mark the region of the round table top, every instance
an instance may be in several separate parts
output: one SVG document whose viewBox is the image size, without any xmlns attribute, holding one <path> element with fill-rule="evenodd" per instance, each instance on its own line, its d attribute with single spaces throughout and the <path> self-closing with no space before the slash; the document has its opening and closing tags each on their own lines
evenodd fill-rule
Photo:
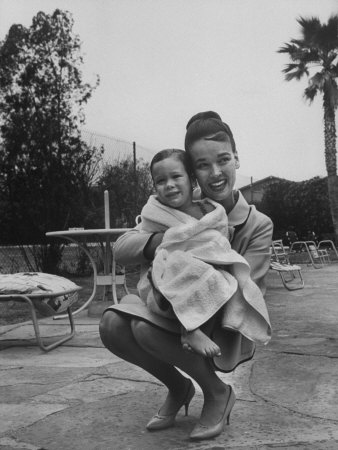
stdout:
<svg viewBox="0 0 338 450">
<path fill-rule="evenodd" d="M 15 292 L 3 294 L 1 294 L 1 298 L 5 299 L 16 297 L 21 297 L 23 296 L 28 297 L 34 299 L 42 299 L 48 297 L 57 297 L 65 295 L 72 294 L 82 289 L 82 287 L 78 286 L 74 286 L 74 287 L 67 289 L 58 291 L 48 290 L 36 292 Z"/>
<path fill-rule="evenodd" d="M 95 235 L 104 236 L 114 235 L 118 234 L 122 234 L 132 229 L 133 228 L 105 228 L 101 229 L 71 229 L 60 231 L 56 231 L 46 232 L 46 236 L 52 237 L 73 236 L 73 237 L 80 236 L 91 236 Z"/>
</svg>

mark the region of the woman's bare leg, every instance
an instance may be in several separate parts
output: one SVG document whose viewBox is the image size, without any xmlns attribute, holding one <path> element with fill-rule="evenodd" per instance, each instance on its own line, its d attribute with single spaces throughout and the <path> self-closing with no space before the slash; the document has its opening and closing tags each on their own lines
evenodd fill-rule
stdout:
<svg viewBox="0 0 338 450">
<path fill-rule="evenodd" d="M 136 341 L 131 327 L 132 321 L 129 319 L 112 311 L 106 311 L 101 319 L 100 328 L 101 339 L 106 348 L 119 357 L 142 368 L 163 383 L 168 389 L 168 394 L 162 406 L 157 412 L 164 416 L 170 415 L 177 411 L 178 407 L 182 405 L 182 402 L 186 396 L 187 392 L 188 384 L 187 378 L 182 375 L 173 365 L 154 356 L 143 349 Z M 149 329 L 152 331 L 153 327 Z"/>
<path fill-rule="evenodd" d="M 220 421 L 223 415 L 230 391 L 229 387 L 220 380 L 215 371 L 209 358 L 205 358 L 197 354 L 184 351 L 180 340 L 180 336 L 173 335 L 142 321 L 133 321 L 132 327 L 134 336 L 138 343 L 146 352 L 167 364 L 175 365 L 194 379 L 200 386 L 204 395 L 204 403 L 202 412 L 200 422 L 207 426 L 212 425 Z"/>
<path fill-rule="evenodd" d="M 175 392 L 178 396 L 186 387 L 186 379 L 173 365 L 159 359 L 144 350 L 136 341 L 131 326 L 131 320 L 108 309 L 103 315 L 100 324 L 100 333 L 101 339 L 106 348 L 119 357 L 142 368 L 166 385 L 170 391 Z"/>
</svg>

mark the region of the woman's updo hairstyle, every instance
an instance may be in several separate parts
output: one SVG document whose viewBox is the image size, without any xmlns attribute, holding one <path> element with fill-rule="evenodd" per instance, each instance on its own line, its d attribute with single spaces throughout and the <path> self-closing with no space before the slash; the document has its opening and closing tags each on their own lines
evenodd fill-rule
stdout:
<svg viewBox="0 0 338 450">
<path fill-rule="evenodd" d="M 197 113 L 189 120 L 186 127 L 185 146 L 186 151 L 189 151 L 193 143 L 203 138 L 207 140 L 210 140 L 222 142 L 230 142 L 233 153 L 237 154 L 236 145 L 230 127 L 222 121 L 221 117 L 216 112 L 210 111 Z"/>
</svg>

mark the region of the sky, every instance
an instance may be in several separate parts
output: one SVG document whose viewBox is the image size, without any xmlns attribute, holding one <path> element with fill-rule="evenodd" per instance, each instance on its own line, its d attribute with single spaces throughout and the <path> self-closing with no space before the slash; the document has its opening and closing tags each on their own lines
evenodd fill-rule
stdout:
<svg viewBox="0 0 338 450">
<path fill-rule="evenodd" d="M 325 175 L 322 99 L 318 97 L 311 105 L 303 99 L 303 92 L 307 85 L 307 80 L 286 82 L 281 70 L 289 62 L 287 55 L 277 53 L 278 49 L 291 39 L 300 37 L 298 17 L 317 17 L 324 23 L 332 14 L 338 14 L 338 0 L 0 0 L 0 40 L 4 39 L 11 25 L 17 23 L 29 27 L 35 14 L 40 11 L 50 14 L 57 8 L 70 11 L 75 21 L 74 31 L 80 36 L 84 58 L 83 72 L 86 81 L 94 83 L 96 73 L 100 76 L 101 81 L 85 108 L 86 129 L 141 145 L 154 151 L 170 147 L 183 148 L 186 122 L 197 112 L 211 110 L 218 112 L 233 131 L 240 159 L 239 177 L 252 177 L 254 182 L 270 175 L 297 181 Z"/>
</svg>

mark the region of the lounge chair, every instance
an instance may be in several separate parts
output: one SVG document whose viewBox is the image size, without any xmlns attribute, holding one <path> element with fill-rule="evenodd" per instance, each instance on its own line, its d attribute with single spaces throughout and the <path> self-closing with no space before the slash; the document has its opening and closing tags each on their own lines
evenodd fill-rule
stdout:
<svg viewBox="0 0 338 450">
<path fill-rule="evenodd" d="M 282 240 L 276 240 L 272 242 L 272 250 L 270 264 L 270 269 L 279 273 L 280 277 L 285 288 L 289 290 L 295 290 L 304 288 L 304 281 L 302 275 L 301 268 L 299 265 L 291 264 L 289 259 L 289 255 L 286 250 L 283 244 Z"/>
</svg>

